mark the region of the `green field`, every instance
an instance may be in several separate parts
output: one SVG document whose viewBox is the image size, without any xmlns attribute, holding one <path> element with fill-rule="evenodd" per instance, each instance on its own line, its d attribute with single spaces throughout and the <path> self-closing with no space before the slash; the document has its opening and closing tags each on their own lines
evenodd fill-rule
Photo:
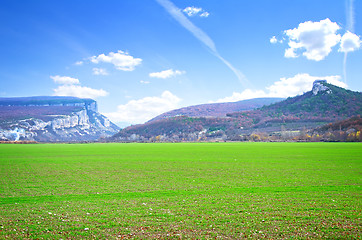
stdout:
<svg viewBox="0 0 362 240">
<path fill-rule="evenodd" d="M 0 238 L 19 239 L 29 238 L 74 239 L 84 238 L 119 239 L 126 238 L 153 239 L 157 238 L 168 239 L 252 238 L 283 239 L 295 238 L 300 239 L 313 238 L 360 239 L 362 235 L 361 226 L 361 208 L 362 143 L 189 143 L 161 144 L 70 144 L 0 145 Z"/>
</svg>

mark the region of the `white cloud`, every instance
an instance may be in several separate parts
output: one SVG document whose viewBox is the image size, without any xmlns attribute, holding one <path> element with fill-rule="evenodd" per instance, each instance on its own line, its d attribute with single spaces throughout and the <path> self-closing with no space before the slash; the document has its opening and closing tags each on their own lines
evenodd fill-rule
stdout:
<svg viewBox="0 0 362 240">
<path fill-rule="evenodd" d="M 106 113 L 102 113 L 106 116 L 113 122 L 126 122 L 130 123 L 135 124 L 143 123 L 163 113 L 174 109 L 178 107 L 178 103 L 182 100 L 176 96 L 168 91 L 164 91 L 160 97 L 156 96 L 152 97 L 146 97 L 141 99 L 135 100 L 130 100 L 127 104 L 119 105 L 116 112 Z"/>
<path fill-rule="evenodd" d="M 277 38 L 274 36 L 270 38 L 270 43 L 274 44 L 278 42 Z"/>
<path fill-rule="evenodd" d="M 54 93 L 53 95 L 56 96 L 72 96 L 82 98 L 91 98 L 93 99 L 98 97 L 107 96 L 108 94 L 109 93 L 102 89 L 94 89 L 77 85 L 62 85 L 55 89 L 53 89 Z"/>
<path fill-rule="evenodd" d="M 361 43 L 360 37 L 355 34 L 348 31 L 342 36 L 341 42 L 339 51 L 347 53 L 348 52 L 352 52 L 357 50 L 360 48 L 362 41 Z"/>
<path fill-rule="evenodd" d="M 306 73 L 302 74 L 298 74 L 293 77 L 289 78 L 281 78 L 279 81 L 275 82 L 270 86 L 266 88 L 270 96 L 277 97 L 293 97 L 297 95 L 303 94 L 303 93 L 311 90 L 315 80 L 326 80 L 330 83 L 342 87 L 348 87 L 344 82 L 340 81 L 341 77 L 337 75 L 335 76 L 311 76 Z"/>
<path fill-rule="evenodd" d="M 201 17 L 208 17 L 209 15 L 209 13 L 205 11 L 201 8 L 193 7 L 187 7 L 182 11 L 185 13 L 190 17 L 197 16 L 197 15 Z"/>
<path fill-rule="evenodd" d="M 278 81 L 275 82 L 264 90 L 255 90 L 247 89 L 241 92 L 234 92 L 231 96 L 220 99 L 214 102 L 232 102 L 255 98 L 268 97 L 282 97 L 280 98 L 292 97 L 303 94 L 305 92 L 312 90 L 313 82 L 316 80 L 327 80 L 327 82 L 340 87 L 346 88 L 347 86 L 344 82 L 340 81 L 341 77 L 337 75 L 335 76 L 311 76 L 306 73 L 298 74 L 290 78 L 282 78 Z"/>
<path fill-rule="evenodd" d="M 76 64 L 74 65 L 80 65 L 78 66 L 83 65 L 84 62 L 82 61 L 78 61 L 74 63 Z"/>
<path fill-rule="evenodd" d="M 108 92 L 107 92 L 102 89 L 93 89 L 88 87 L 84 87 L 76 84 L 80 84 L 79 80 L 78 79 L 66 76 L 62 76 L 56 75 L 58 76 L 50 76 L 54 81 L 54 82 L 58 84 L 63 84 L 52 91 L 54 91 L 53 95 L 58 96 L 71 96 L 83 98 L 95 98 L 108 95 Z"/>
<path fill-rule="evenodd" d="M 219 99 L 215 101 L 216 103 L 227 102 L 234 102 L 249 99 L 265 97 L 269 97 L 269 95 L 262 90 L 255 90 L 247 89 L 241 92 L 233 92 L 233 94 L 231 96 Z"/>
<path fill-rule="evenodd" d="M 102 68 L 93 68 L 92 71 L 93 71 L 93 75 L 107 75 L 109 74 L 106 69 Z"/>
<path fill-rule="evenodd" d="M 166 70 L 159 72 L 154 72 L 149 74 L 149 77 L 156 78 L 160 78 L 165 79 L 177 76 L 177 75 L 181 75 L 187 73 L 184 71 L 169 69 L 167 70 Z"/>
<path fill-rule="evenodd" d="M 303 54 L 307 59 L 312 60 L 319 61 L 324 59 L 332 50 L 332 48 L 340 42 L 341 38 L 340 34 L 336 34 L 340 27 L 337 23 L 331 22 L 329 18 L 317 22 L 307 21 L 299 24 L 298 28 L 290 29 L 283 32 L 289 39 L 288 43 L 289 47 L 285 52 L 285 57 L 290 58 L 290 57 L 294 58 L 299 56 L 298 52 L 303 52 Z"/>
<path fill-rule="evenodd" d="M 66 76 L 61 76 L 57 75 L 55 76 L 50 76 L 51 80 L 52 78 L 54 82 L 58 84 L 78 84 L 80 83 L 78 79 Z"/>
<path fill-rule="evenodd" d="M 140 83 L 143 84 L 149 84 L 150 82 L 151 81 L 147 81 L 141 80 Z"/>
<path fill-rule="evenodd" d="M 203 8 L 191 7 L 185 7 L 187 8 L 183 9 L 183 12 L 187 14 L 187 15 L 191 17 L 196 15 L 203 10 L 201 9 Z"/>
<path fill-rule="evenodd" d="M 211 14 L 208 12 L 204 12 L 199 15 L 201 17 L 207 17 Z"/>
<path fill-rule="evenodd" d="M 295 52 L 293 48 L 288 48 L 290 49 L 286 49 L 285 52 L 284 56 L 287 58 L 297 58 L 298 56 Z"/>
<path fill-rule="evenodd" d="M 117 53 L 111 52 L 107 55 L 103 54 L 101 54 L 97 56 L 92 56 L 90 59 L 91 62 L 97 64 L 101 62 L 109 63 L 113 64 L 116 68 L 116 69 L 126 71 L 132 71 L 136 68 L 135 67 L 141 64 L 142 60 L 141 58 L 135 58 L 127 53 L 120 50 Z"/>
</svg>

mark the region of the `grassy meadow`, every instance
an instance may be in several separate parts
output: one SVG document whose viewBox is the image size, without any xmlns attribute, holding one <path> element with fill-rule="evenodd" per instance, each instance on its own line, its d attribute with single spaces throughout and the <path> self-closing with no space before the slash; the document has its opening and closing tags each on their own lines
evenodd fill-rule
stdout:
<svg viewBox="0 0 362 240">
<path fill-rule="evenodd" d="M 113 144 L 38 144 L 20 145 L 0 144 L 0 239 L 77 239 L 81 238 L 108 239 L 180 239 L 240 239 L 247 238 L 288 239 L 292 238 L 303 239 L 361 239 L 361 211 L 362 143 L 187 143 Z"/>
</svg>

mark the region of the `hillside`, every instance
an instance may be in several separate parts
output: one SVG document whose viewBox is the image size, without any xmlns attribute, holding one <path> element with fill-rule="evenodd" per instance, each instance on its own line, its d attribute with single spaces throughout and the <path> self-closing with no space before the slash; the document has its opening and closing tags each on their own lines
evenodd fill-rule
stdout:
<svg viewBox="0 0 362 240">
<path fill-rule="evenodd" d="M 338 121 L 321 126 L 309 131 L 308 137 L 313 141 L 329 141 L 338 142 L 342 141 L 355 142 L 362 142 L 362 119 L 360 115 L 343 120 Z"/>
<path fill-rule="evenodd" d="M 265 105 L 268 105 L 283 100 L 283 98 L 256 98 L 254 99 L 243 100 L 238 102 L 216 103 L 204 104 L 186 107 L 170 111 L 162 114 L 154 118 L 149 121 L 150 122 L 166 118 L 174 117 L 178 116 L 199 117 L 225 117 L 229 113 L 251 110 L 259 108 Z"/>
<path fill-rule="evenodd" d="M 334 131 L 350 131 L 354 132 L 358 131 L 362 131 L 362 120 L 361 116 L 358 115 L 344 120 L 331 123 L 324 125 L 315 129 L 315 131 L 321 132 Z"/>
<path fill-rule="evenodd" d="M 249 128 L 259 129 L 266 132 L 275 131 L 283 125 L 286 130 L 300 130 L 304 128 L 310 129 L 325 124 L 362 114 L 362 93 L 348 90 L 329 84 L 324 81 L 315 81 L 312 90 L 302 95 L 291 98 L 285 100 L 253 111 L 228 114 L 229 117 L 238 118 L 242 126 Z"/>
<path fill-rule="evenodd" d="M 362 114 L 362 93 L 348 90 L 326 83 L 326 81 L 315 81 L 312 90 L 301 95 L 295 97 L 253 110 L 232 113 L 228 113 L 226 117 L 194 117 L 180 116 L 160 119 L 143 124 L 129 127 L 122 130 L 108 140 L 115 141 L 194 141 L 202 140 L 209 141 L 232 140 L 253 140 L 255 134 L 259 140 L 261 135 L 268 139 L 283 139 L 303 134 L 309 129 L 313 129 L 328 123 L 338 121 L 354 116 Z"/>
<path fill-rule="evenodd" d="M 267 106 L 261 108 L 260 111 L 268 114 L 271 116 L 273 113 L 285 115 L 291 115 L 303 118 L 310 117 L 324 117 L 340 119 L 341 118 L 360 114 L 362 107 L 362 94 L 359 92 L 355 92 L 335 86 L 323 81 L 315 81 L 312 90 L 300 96 L 293 97 L 277 103 Z M 241 113 L 232 115 L 235 116 L 240 115 Z"/>
<path fill-rule="evenodd" d="M 40 97 L 6 98 L 0 98 L 0 140 L 22 140 L 35 141 L 50 142 L 85 141 L 93 141 L 99 138 L 113 135 L 119 128 L 102 115 L 98 113 L 96 100 L 88 99 L 84 99 L 72 97 L 54 97 L 42 96 Z"/>
</svg>

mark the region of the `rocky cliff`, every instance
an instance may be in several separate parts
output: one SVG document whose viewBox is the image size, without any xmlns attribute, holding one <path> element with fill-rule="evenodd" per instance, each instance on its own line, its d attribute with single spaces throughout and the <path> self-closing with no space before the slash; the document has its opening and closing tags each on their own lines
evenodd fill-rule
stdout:
<svg viewBox="0 0 362 240">
<path fill-rule="evenodd" d="M 28 97 L 26 98 L 0 98 L 0 140 L 26 140 L 46 142 L 65 142 L 88 141 L 94 141 L 100 138 L 110 136 L 117 132 L 120 129 L 97 111 L 97 102 L 91 99 L 83 99 L 71 97 Z"/>
<path fill-rule="evenodd" d="M 327 85 L 327 81 L 325 80 L 316 80 L 315 82 L 314 80 L 312 91 L 314 96 L 315 95 L 316 95 L 321 92 L 326 92 L 327 94 L 331 94 L 332 92 L 332 90 L 327 86 L 325 85 Z"/>
</svg>

